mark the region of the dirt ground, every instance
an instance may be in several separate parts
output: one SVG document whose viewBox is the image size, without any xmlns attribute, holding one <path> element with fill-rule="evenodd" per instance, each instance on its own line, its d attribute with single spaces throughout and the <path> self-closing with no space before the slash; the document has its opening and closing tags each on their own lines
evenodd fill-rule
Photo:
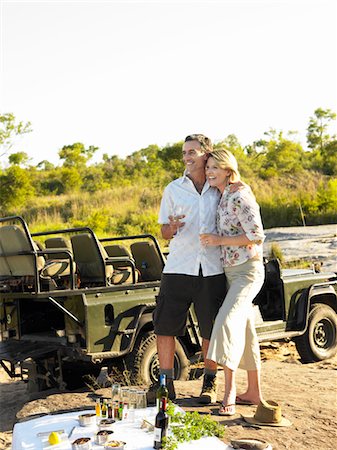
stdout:
<svg viewBox="0 0 337 450">
<path fill-rule="evenodd" d="M 210 413 L 214 419 L 227 426 L 224 442 L 229 443 L 230 439 L 237 438 L 252 437 L 268 441 L 274 450 L 283 449 L 305 450 L 309 449 L 332 450 L 337 448 L 337 357 L 323 362 L 303 365 L 299 360 L 295 347 L 290 343 L 263 344 L 261 351 L 263 360 L 262 371 L 262 383 L 264 398 L 271 399 L 280 403 L 283 415 L 292 422 L 292 426 L 283 428 L 263 427 L 249 427 L 241 418 L 241 414 L 252 415 L 255 411 L 255 406 L 237 406 L 237 415 L 227 418 L 217 416 L 218 406 L 200 407 L 196 401 L 203 380 L 198 376 L 200 369 L 193 369 L 190 381 L 176 381 L 177 403 L 187 411 L 198 411 L 205 414 Z M 92 392 L 87 389 L 62 393 L 52 391 L 31 395 L 27 391 L 27 385 L 21 381 L 12 381 L 1 368 L 0 377 L 0 449 L 10 449 L 13 427 L 16 421 L 34 414 L 61 411 L 94 405 Z M 245 373 L 239 370 L 237 377 L 238 392 L 242 392 L 245 385 Z M 223 389 L 223 372 L 219 369 L 219 387 L 218 400 L 221 401 Z M 105 389 L 108 396 L 109 389 Z"/>
</svg>

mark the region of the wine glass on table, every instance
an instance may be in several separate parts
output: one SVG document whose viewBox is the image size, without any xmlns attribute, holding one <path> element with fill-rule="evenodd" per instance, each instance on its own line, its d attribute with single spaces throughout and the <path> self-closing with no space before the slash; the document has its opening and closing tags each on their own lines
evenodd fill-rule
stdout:
<svg viewBox="0 0 337 450">
<path fill-rule="evenodd" d="M 112 386 L 112 402 L 120 402 L 121 400 L 121 387 L 119 383 L 113 383 Z"/>
</svg>

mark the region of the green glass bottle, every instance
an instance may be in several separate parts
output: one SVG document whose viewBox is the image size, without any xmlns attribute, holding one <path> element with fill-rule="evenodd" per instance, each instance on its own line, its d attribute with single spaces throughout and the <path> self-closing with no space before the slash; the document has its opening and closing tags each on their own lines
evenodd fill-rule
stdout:
<svg viewBox="0 0 337 450">
<path fill-rule="evenodd" d="M 168 390 L 166 386 L 166 375 L 164 374 L 160 374 L 160 385 L 156 393 L 156 399 L 157 411 L 159 412 L 161 405 L 162 398 L 166 398 L 167 402 L 168 400 Z"/>
<path fill-rule="evenodd" d="M 163 438 L 166 437 L 168 428 L 169 420 L 168 414 L 166 413 L 167 403 L 167 399 L 166 397 L 162 397 L 162 398 L 159 411 L 156 416 L 155 420 L 154 437 L 154 443 L 153 448 L 156 449 L 161 449 L 163 446 Z"/>
</svg>

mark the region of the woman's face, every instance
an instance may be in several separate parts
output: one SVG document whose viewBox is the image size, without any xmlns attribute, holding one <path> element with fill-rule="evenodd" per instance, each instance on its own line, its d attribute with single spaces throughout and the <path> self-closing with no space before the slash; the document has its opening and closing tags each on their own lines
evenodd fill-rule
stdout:
<svg viewBox="0 0 337 450">
<path fill-rule="evenodd" d="M 207 161 L 205 169 L 206 173 L 206 177 L 210 185 L 210 186 L 218 188 L 222 193 L 228 184 L 228 180 L 230 175 L 230 170 L 219 167 L 214 158 L 210 156 Z"/>
</svg>

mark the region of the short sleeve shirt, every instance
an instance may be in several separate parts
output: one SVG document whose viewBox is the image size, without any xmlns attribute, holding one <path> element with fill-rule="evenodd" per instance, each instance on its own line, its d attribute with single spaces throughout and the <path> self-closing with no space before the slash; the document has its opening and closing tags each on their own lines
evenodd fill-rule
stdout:
<svg viewBox="0 0 337 450">
<path fill-rule="evenodd" d="M 176 234 L 170 242 L 169 249 L 169 254 L 163 272 L 168 273 L 191 275 L 198 276 L 201 265 L 203 276 L 211 276 L 223 273 L 223 268 L 220 259 L 220 247 L 204 247 L 200 244 L 199 233 L 217 233 L 216 228 L 216 217 L 220 194 L 217 189 L 210 187 L 207 180 L 200 195 L 196 189 L 191 179 L 185 175 L 173 181 L 165 188 L 161 203 L 158 222 L 161 224 L 165 224 L 169 223 L 168 215 L 172 215 L 174 207 L 180 206 L 185 218 L 181 220 L 186 223 L 183 228 Z"/>
<path fill-rule="evenodd" d="M 224 191 L 219 204 L 217 214 L 217 226 L 218 234 L 222 236 L 235 236 L 245 234 L 253 243 L 247 246 L 221 246 L 221 257 L 224 267 L 239 265 L 254 257 L 259 257 L 262 261 L 263 253 L 263 244 L 265 237 L 261 218 L 259 205 L 257 203 L 254 195 L 248 186 L 241 187 L 235 192 L 230 192 L 230 185 Z"/>
</svg>

